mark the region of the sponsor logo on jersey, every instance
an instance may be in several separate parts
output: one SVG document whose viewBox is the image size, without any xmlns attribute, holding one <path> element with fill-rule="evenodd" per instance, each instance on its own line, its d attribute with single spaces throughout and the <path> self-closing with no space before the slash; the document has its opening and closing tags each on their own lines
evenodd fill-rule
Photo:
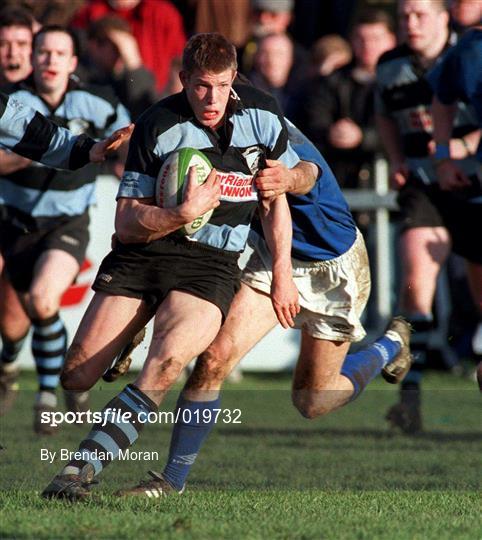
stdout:
<svg viewBox="0 0 482 540">
<path fill-rule="evenodd" d="M 256 188 L 253 183 L 253 176 L 240 173 L 230 172 L 218 172 L 217 177 L 221 183 L 221 194 L 220 201 L 236 202 L 257 201 L 258 197 Z"/>
</svg>

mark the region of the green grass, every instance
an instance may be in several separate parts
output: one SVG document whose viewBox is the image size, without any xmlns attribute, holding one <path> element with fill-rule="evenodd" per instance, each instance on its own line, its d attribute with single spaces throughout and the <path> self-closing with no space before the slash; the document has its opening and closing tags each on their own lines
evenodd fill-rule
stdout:
<svg viewBox="0 0 482 540">
<path fill-rule="evenodd" d="M 159 501 L 119 500 L 111 495 L 117 488 L 137 483 L 149 469 L 162 470 L 169 441 L 170 426 L 148 425 L 134 449 L 160 452 L 160 462 L 117 462 L 105 470 L 90 502 L 76 505 L 45 501 L 37 495 L 63 464 L 58 459 L 53 465 L 40 461 L 40 448 L 75 450 L 87 427 L 66 426 L 53 438 L 36 438 L 31 430 L 33 398 L 35 383 L 31 374 L 21 380 L 22 391 L 13 411 L 1 419 L 0 520 L 0 538 L 237 538 L 478 539 L 482 538 L 481 514 L 482 506 L 482 430 L 480 420 L 480 396 L 474 383 L 442 374 L 431 374 L 425 383 L 423 404 L 425 431 L 414 438 L 390 432 L 383 421 L 385 410 L 397 399 L 396 389 L 378 380 L 354 403 L 324 418 L 311 421 L 302 419 L 290 404 L 288 377 L 248 377 L 239 385 L 227 386 L 221 407 L 241 410 L 241 424 L 218 424 L 197 460 L 184 495 Z M 93 410 L 99 410 L 120 389 L 103 383 L 92 391 Z M 172 409 L 177 393 L 173 392 L 162 409 Z"/>
</svg>

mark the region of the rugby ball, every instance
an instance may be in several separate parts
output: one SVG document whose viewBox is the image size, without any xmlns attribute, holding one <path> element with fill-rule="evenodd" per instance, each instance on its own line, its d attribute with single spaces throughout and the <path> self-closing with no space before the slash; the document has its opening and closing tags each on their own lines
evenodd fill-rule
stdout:
<svg viewBox="0 0 482 540">
<path fill-rule="evenodd" d="M 190 166 L 196 166 L 197 173 L 196 178 L 199 185 L 204 183 L 212 169 L 212 165 L 206 156 L 198 150 L 191 148 L 183 148 L 170 154 L 164 162 L 161 168 L 157 179 L 155 196 L 157 205 L 163 208 L 171 208 L 180 205 L 184 199 L 184 193 L 188 184 L 188 174 Z M 202 228 L 209 220 L 213 212 L 213 208 L 182 227 L 180 230 L 183 234 L 189 235 L 193 234 Z"/>
</svg>

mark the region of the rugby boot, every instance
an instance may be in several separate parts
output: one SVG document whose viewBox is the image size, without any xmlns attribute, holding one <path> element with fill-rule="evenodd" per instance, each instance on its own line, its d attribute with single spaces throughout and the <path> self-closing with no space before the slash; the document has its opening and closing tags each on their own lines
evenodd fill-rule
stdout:
<svg viewBox="0 0 482 540">
<path fill-rule="evenodd" d="M 91 463 L 87 463 L 78 474 L 62 474 L 55 476 L 49 484 L 43 491 L 41 497 L 49 499 L 59 499 L 68 500 L 73 502 L 88 499 L 91 495 L 91 487 L 99 482 L 94 479 L 95 470 Z"/>
<path fill-rule="evenodd" d="M 116 380 L 127 373 L 130 367 L 132 360 L 131 354 L 136 347 L 143 341 L 146 333 L 145 326 L 134 336 L 133 340 L 126 345 L 116 357 L 112 366 L 112 367 L 106 370 L 102 377 L 105 382 L 112 382 Z"/>
<path fill-rule="evenodd" d="M 137 496 L 152 498 L 160 498 L 173 495 L 179 495 L 184 492 L 185 486 L 180 490 L 176 490 L 161 474 L 151 470 L 147 472 L 153 478 L 141 481 L 137 486 L 117 491 L 115 495 L 120 497 Z"/>
<path fill-rule="evenodd" d="M 397 356 L 383 368 L 381 373 L 383 378 L 390 384 L 395 384 L 399 383 L 403 380 L 410 369 L 413 360 L 410 350 L 410 343 L 411 325 L 402 317 L 397 316 L 392 319 L 387 329 L 387 332 L 394 332 L 399 335 L 402 341 L 401 349 Z"/>
<path fill-rule="evenodd" d="M 414 384 L 406 385 L 401 392 L 401 401 L 390 408 L 387 413 L 386 419 L 389 423 L 391 428 L 399 429 L 407 434 L 415 434 L 422 431 L 421 402 L 419 386 Z"/>
<path fill-rule="evenodd" d="M 18 367 L 11 364 L 0 364 L 0 416 L 7 413 L 13 405 L 18 395 L 19 386 L 17 382 L 20 374 L 20 370 Z"/>
</svg>

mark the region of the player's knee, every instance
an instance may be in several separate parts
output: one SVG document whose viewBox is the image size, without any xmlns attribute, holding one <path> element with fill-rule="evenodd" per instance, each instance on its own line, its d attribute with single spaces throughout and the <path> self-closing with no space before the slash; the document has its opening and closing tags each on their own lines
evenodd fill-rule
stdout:
<svg viewBox="0 0 482 540">
<path fill-rule="evenodd" d="M 84 392 L 89 390 L 93 387 L 94 382 L 82 368 L 77 368 L 66 371 L 67 370 L 62 371 L 60 378 L 61 385 L 65 390 L 79 392 Z"/>
<path fill-rule="evenodd" d="M 292 393 L 292 400 L 293 404 L 303 417 L 307 419 L 313 419 L 327 414 L 333 410 L 333 408 L 330 402 L 320 397 L 318 393 L 307 391 L 296 391 Z"/>
<path fill-rule="evenodd" d="M 229 374 L 229 366 L 220 348 L 211 346 L 197 358 L 195 367 L 186 384 L 186 388 L 192 390 L 199 389 L 208 390 L 221 384 Z"/>
<path fill-rule="evenodd" d="M 81 348 L 74 345 L 73 344 L 67 353 L 65 365 L 60 377 L 60 381 L 62 386 L 65 390 L 82 392 L 90 389 L 96 382 L 94 377 L 90 374 L 88 369 L 82 363 L 85 356 Z"/>
<path fill-rule="evenodd" d="M 46 319 L 52 317 L 58 310 L 59 306 L 47 295 L 41 292 L 42 291 L 33 290 L 29 296 L 28 307 L 29 314 L 32 319 Z"/>
</svg>

